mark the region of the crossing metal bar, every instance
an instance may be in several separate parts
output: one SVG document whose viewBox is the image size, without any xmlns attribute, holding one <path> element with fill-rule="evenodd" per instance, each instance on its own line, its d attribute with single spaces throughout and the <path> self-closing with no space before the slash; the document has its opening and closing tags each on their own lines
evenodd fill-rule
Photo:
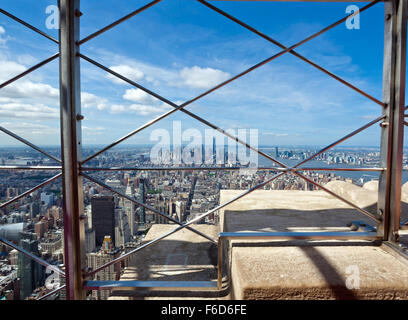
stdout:
<svg viewBox="0 0 408 320">
<path fill-rule="evenodd" d="M 149 246 L 154 244 L 167 237 L 187 227 L 192 224 L 201 220 L 212 213 L 223 208 L 224 207 L 236 201 L 258 189 L 262 187 L 276 179 L 285 174 L 286 173 L 279 173 L 271 178 L 244 192 L 230 200 L 210 210 L 169 232 L 152 240 L 129 252 L 91 271 L 84 275 L 84 278 L 88 278 L 88 277 L 93 275 L 111 265 L 123 260 L 137 252 Z"/>
<path fill-rule="evenodd" d="M 65 284 L 61 286 L 60 287 L 53 290 L 42 296 L 35 300 L 43 300 L 56 293 L 66 288 L 66 285 Z"/>
<path fill-rule="evenodd" d="M 1 13 L 7 16 L 23 25 L 39 34 L 56 43 L 57 44 L 59 44 L 59 41 L 42 31 L 28 23 L 22 20 L 3 9 L 0 8 L 0 13 Z"/>
<path fill-rule="evenodd" d="M 328 193 L 342 201 L 353 207 L 357 210 L 378 223 L 382 222 L 378 219 L 372 214 L 349 201 L 335 193 L 319 184 L 296 171 L 293 171 L 294 174 L 302 178 L 308 182 L 323 190 Z"/>
<path fill-rule="evenodd" d="M 36 150 L 49 158 L 59 163 L 61 163 L 61 160 L 48 153 L 30 142 L 14 133 L 8 130 L 1 126 L 0 127 L 0 131 L 1 131 L 12 137 L 21 142 Z"/>
<path fill-rule="evenodd" d="M 62 167 L 60 166 L 0 166 L 0 170 L 37 170 L 39 171 L 48 170 L 52 171 L 61 170 Z"/>
<path fill-rule="evenodd" d="M 118 195 L 140 206 L 144 207 L 144 208 L 153 212 L 177 224 L 181 225 L 183 224 L 179 221 L 165 214 L 151 206 L 137 200 L 132 197 L 127 196 L 127 195 L 112 188 L 106 184 L 82 172 L 81 175 L 91 181 Z M 187 229 L 201 236 L 215 244 L 217 244 L 217 241 L 201 232 L 194 229 L 195 228 L 187 227 Z"/>
<path fill-rule="evenodd" d="M 355 171 L 360 172 L 358 171 L 365 172 L 381 172 L 387 170 L 384 168 L 333 168 L 329 167 L 323 168 L 303 167 L 299 168 L 290 168 L 292 172 L 293 171 Z"/>
<path fill-rule="evenodd" d="M 138 9 L 116 21 L 101 29 L 96 32 L 95 32 L 83 39 L 77 42 L 79 45 L 83 44 L 88 41 L 109 30 L 121 23 L 127 20 L 140 13 L 158 3 L 162 1 L 163 0 L 155 0 Z"/>
<path fill-rule="evenodd" d="M 366 97 L 372 101 L 382 106 L 385 106 L 382 102 L 360 89 L 331 72 L 310 60 L 301 55 L 293 50 L 292 49 L 289 53 L 304 61 L 333 78 L 342 83 L 350 88 Z M 216 12 L 222 15 L 245 28 L 250 31 L 254 33 L 268 41 L 278 46 L 282 49 L 287 49 L 284 45 L 272 38 L 259 31 L 233 16 L 213 5 L 204 0 L 196 0 Z"/>
<path fill-rule="evenodd" d="M 246 167 L 81 167 L 81 171 L 202 171 L 234 171 L 246 169 Z M 345 167 L 341 168 L 325 167 L 303 167 L 299 168 L 289 167 L 259 167 L 253 168 L 257 171 L 300 171 L 351 171 L 374 172 L 381 172 L 387 170 L 384 168 L 349 168 Z M 0 166 L 0 170 L 7 170 L 8 166 L 4 167 Z M 30 167 L 22 167 L 21 169 L 28 168 L 32 168 Z M 19 167 L 15 168 L 20 169 Z"/>
<path fill-rule="evenodd" d="M 67 292 L 67 299 L 84 299 L 84 288 L 108 289 L 118 283 L 83 282 L 84 279 L 185 228 L 195 232 L 215 243 L 213 239 L 190 227 L 190 225 L 290 172 L 311 183 L 351 206 L 380 224 L 377 234 L 358 232 L 330 235 L 308 233 L 302 235 L 292 232 L 288 235 L 281 233 L 267 234 L 259 233 L 256 237 L 282 237 L 286 239 L 310 239 L 314 237 L 354 239 L 360 237 L 397 241 L 400 224 L 400 214 L 403 126 L 408 124 L 404 120 L 404 112 L 408 106 L 404 106 L 405 92 L 406 26 L 407 0 L 393 0 L 385 1 L 385 35 L 383 103 L 375 98 L 294 51 L 298 47 L 381 1 L 376 0 L 357 11 L 343 18 L 314 34 L 291 46 L 287 47 L 234 17 L 203 0 L 198 1 L 283 49 L 278 53 L 208 90 L 196 97 L 180 105 L 174 103 L 122 75 L 79 53 L 79 46 L 158 3 L 162 0 L 153 1 L 79 41 L 79 0 L 60 0 L 60 42 L 0 8 L 0 12 L 60 45 L 60 52 L 41 62 L 13 78 L 1 84 L 0 89 L 60 56 L 60 89 L 62 160 L 55 158 L 24 139 L 1 127 L 0 130 L 62 164 L 62 166 L 0 166 L 0 170 L 63 170 L 59 174 L 1 205 L 2 208 L 63 175 L 64 242 L 65 246 L 66 284 L 40 298 L 44 298 L 64 288 Z M 261 151 L 242 141 L 204 119 L 183 108 L 186 106 L 288 52 L 320 70 L 383 107 L 383 115 L 331 144 L 293 167 L 289 167 Z M 279 165 L 275 168 L 255 168 L 259 171 L 267 170 L 279 173 L 228 201 L 184 224 L 153 208 L 121 193 L 87 175 L 82 171 L 193 170 L 239 170 L 247 168 L 235 167 L 225 168 L 213 167 L 170 167 L 104 168 L 80 167 L 86 162 L 178 110 L 183 112 Z M 81 154 L 80 94 L 79 57 L 151 95 L 174 108 L 147 123 L 82 161 Z M 81 175 L 113 192 L 178 224 L 177 228 L 85 274 L 82 270 L 85 266 L 84 251 L 84 229 L 83 222 L 79 217 L 83 210 L 82 179 Z M 304 168 L 298 167 L 383 119 L 382 131 L 380 168 Z M 363 171 L 380 172 L 379 198 L 378 206 L 384 217 L 378 220 L 375 216 L 303 175 L 299 171 Z M 236 237 L 251 238 L 253 234 L 241 234 Z M 222 256 L 219 255 L 219 273 L 222 266 Z M 223 234 L 223 238 L 234 237 L 234 234 Z M 222 241 L 218 241 L 218 247 L 222 252 Z M 144 285 L 136 281 L 133 286 Z M 21 248 L 15 248 L 22 253 Z"/>
<path fill-rule="evenodd" d="M 14 77 L 0 84 L 0 89 L 1 89 L 12 83 L 17 80 L 32 72 L 37 69 L 54 60 L 58 57 L 59 57 L 59 53 L 57 53 L 46 59 L 31 67 L 25 71 Z"/>
<path fill-rule="evenodd" d="M 38 185 L 26 191 L 19 195 L 4 203 L 0 204 L 0 209 L 5 207 L 16 201 L 21 198 L 25 196 L 50 183 L 55 180 L 61 176 L 62 176 L 62 173 L 58 173 L 58 174 L 45 181 Z"/>
<path fill-rule="evenodd" d="M 357 129 L 336 141 L 330 144 L 311 156 L 295 165 L 294 168 L 296 168 L 305 163 L 311 160 L 317 156 L 332 148 L 348 139 L 371 126 L 384 119 L 386 118 L 383 115 L 371 121 L 358 129 Z"/>
<path fill-rule="evenodd" d="M 65 277 L 65 273 L 57 267 L 47 262 L 41 258 L 22 248 L 21 248 L 10 241 L 6 240 L 7 239 L 0 238 L 0 243 L 2 243 L 9 247 L 13 248 L 14 249 L 28 257 L 38 263 L 48 268 L 57 273 L 61 276 Z"/>
<path fill-rule="evenodd" d="M 109 145 L 82 161 L 81 164 L 83 164 L 120 143 L 129 138 L 135 134 L 149 127 L 160 120 L 179 110 L 184 113 L 185 113 L 201 122 L 225 135 L 231 139 L 241 144 L 263 156 L 279 165 L 284 166 L 282 163 L 268 155 L 253 147 L 224 130 L 216 126 L 204 119 L 183 108 L 189 104 L 195 99 L 189 101 L 180 105 L 180 106 L 164 98 L 141 86 L 135 82 L 115 72 L 95 61 L 81 54 L 80 56 L 90 62 L 106 71 L 135 86 L 143 90 L 175 108 L 148 122 L 137 129 L 128 134 Z"/>
<path fill-rule="evenodd" d="M 81 171 L 198 171 L 202 170 L 215 171 L 232 171 L 241 170 L 245 167 L 81 167 Z M 267 170 L 280 171 L 287 170 L 286 168 L 282 168 L 274 167 L 270 168 L 266 167 L 264 168 L 257 168 L 257 170 Z"/>
<path fill-rule="evenodd" d="M 104 66 L 88 57 L 87 57 L 80 53 L 80 57 L 119 78 L 155 97 L 165 103 L 171 106 L 175 109 L 169 111 L 146 123 L 137 129 L 126 135 L 100 150 L 92 155 L 81 161 L 81 165 L 82 165 L 95 157 L 108 150 L 139 132 L 149 127 L 164 118 L 179 110 L 220 132 L 235 141 L 242 144 L 261 155 L 278 164 L 279 165 L 284 166 L 281 162 L 262 152 L 230 134 L 222 129 L 214 125 L 202 118 L 182 108 L 188 105 L 194 101 L 198 100 L 197 97 L 182 104 L 178 105 L 145 88 L 137 83 Z M 231 78 L 228 82 L 232 81 Z M 200 96 L 204 96 L 203 94 Z"/>
<path fill-rule="evenodd" d="M 112 144 L 91 156 L 82 161 L 81 165 L 103 152 L 126 139 L 130 137 L 134 134 L 148 127 L 163 118 L 166 117 L 176 111 L 182 109 L 186 106 L 196 101 L 218 89 L 235 80 L 258 68 L 309 41 L 349 19 L 359 13 L 357 11 L 339 20 L 304 39 L 274 55 L 251 67 L 231 78 L 206 91 L 198 96 L 178 106 L 178 105 L 167 100 L 156 94 L 152 95 L 175 108 L 143 126 L 140 129 L 136 130 Z M 81 54 L 80 57 L 95 65 L 129 83 L 134 85 L 149 94 L 153 92 L 145 88 L 102 65 L 95 61 Z M 375 0 L 361 9 L 360 12 L 364 11 L 379 2 L 381 0 Z M 224 134 L 227 133 L 223 130 L 210 124 L 209 122 L 205 121 L 205 123 Z M 264 154 L 266 156 L 276 163 L 282 165 L 280 162 Z M 232 137 L 232 139 L 238 142 L 238 138 Z M 193 116 L 193 113 L 188 112 L 189 116 Z M 198 119 L 200 118 L 194 114 L 194 118 Z M 248 148 L 250 146 L 245 143 Z"/>
</svg>

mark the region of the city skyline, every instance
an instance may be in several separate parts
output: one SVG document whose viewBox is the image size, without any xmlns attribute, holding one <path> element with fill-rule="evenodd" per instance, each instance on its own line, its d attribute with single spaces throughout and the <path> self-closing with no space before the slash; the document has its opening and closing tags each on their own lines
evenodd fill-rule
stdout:
<svg viewBox="0 0 408 320">
<path fill-rule="evenodd" d="M 0 11 L 0 227 L 0 300 L 104 300 L 128 298 L 132 300 L 183 296 L 183 301 L 197 298 L 234 299 L 285 298 L 316 299 L 336 298 L 408 297 L 406 270 L 397 264 L 391 251 L 407 254 L 408 196 L 408 150 L 405 91 L 407 16 L 408 0 L 374 1 L 370 3 L 271 1 L 141 0 L 136 2 L 104 0 L 2 0 Z M 351 265 L 358 273 L 348 275 Z"/>
<path fill-rule="evenodd" d="M 84 45 L 80 51 L 178 104 L 199 94 L 279 51 L 277 47 L 218 15 L 196 1 L 177 0 L 162 2 L 121 25 Z M 259 144 L 266 145 L 310 144 L 323 146 L 380 115 L 381 109 L 369 100 L 291 56 L 284 55 L 252 73 L 245 76 L 186 108 L 224 129 L 259 128 Z M 85 118 L 82 122 L 84 144 L 108 144 L 171 108 L 151 96 L 96 68 L 82 60 L 82 111 Z M 381 100 L 382 72 L 383 23 L 381 18 L 383 5 L 381 3 L 360 15 L 360 29 L 348 30 L 345 23 L 300 47 L 298 51 Z M 0 125 L 41 145 L 54 145 L 59 143 L 58 78 L 58 61 L 56 60 L 4 89 L 0 98 Z M 216 3 L 220 8 L 240 18 L 278 40 L 285 39 L 284 44 L 293 43 L 325 26 L 328 21 L 345 16 L 348 3 L 314 4 L 290 3 L 259 3 L 231 2 Z M 0 16 L 0 65 L 4 71 L 0 76 L 0 83 L 54 53 L 54 44 L 32 33 L 5 16 Z M 138 6 L 120 0 L 113 10 L 105 10 L 110 1 L 98 1 L 97 5 L 91 2 L 82 2 L 81 38 Z M 59 30 L 46 29 L 47 6 L 56 5 L 56 1 L 33 2 L 4 0 L 1 5 L 8 11 L 21 15 L 56 38 Z M 147 143 L 152 129 L 169 129 L 173 120 L 182 121 L 183 127 L 204 130 L 205 126 L 179 112 L 172 115 L 126 141 L 130 143 Z M 380 139 L 380 128 L 376 126 L 352 138 L 350 142 L 356 145 L 374 145 Z M 17 143 L 1 133 L 0 145 Z M 297 12 L 302 12 L 301 24 Z"/>
</svg>

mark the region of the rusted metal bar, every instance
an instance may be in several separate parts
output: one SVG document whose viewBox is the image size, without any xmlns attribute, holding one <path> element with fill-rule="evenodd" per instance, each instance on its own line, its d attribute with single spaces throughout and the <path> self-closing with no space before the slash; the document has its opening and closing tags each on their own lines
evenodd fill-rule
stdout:
<svg viewBox="0 0 408 320">
<path fill-rule="evenodd" d="M 23 20 L 22 20 L 3 9 L 0 8 L 0 13 L 4 14 L 5 15 L 23 25 L 37 33 L 50 40 L 56 43 L 57 44 L 59 44 L 59 41 L 42 31 L 28 23 Z"/>
<path fill-rule="evenodd" d="M 144 208 L 153 212 L 179 225 L 183 225 L 181 224 L 183 223 L 165 214 L 151 206 L 137 200 L 132 197 L 128 196 L 127 195 L 112 188 L 106 184 L 82 172 L 81 175 L 85 177 L 87 179 L 95 183 L 116 194 L 140 206 L 144 207 Z M 189 227 L 186 228 L 189 229 L 189 230 L 201 236 L 215 244 L 217 244 L 217 241 L 212 238 L 193 228 Z"/>
<path fill-rule="evenodd" d="M 0 131 L 1 131 L 12 137 L 21 142 L 36 150 L 49 158 L 59 163 L 61 163 L 61 160 L 57 158 L 38 147 L 27 140 L 8 130 L 1 126 L 0 127 Z"/>
<path fill-rule="evenodd" d="M 79 45 L 83 44 L 92 39 L 109 30 L 123 22 L 142 12 L 156 4 L 162 1 L 163 0 L 155 0 L 151 2 L 142 7 L 123 17 L 119 19 L 105 27 L 95 32 L 90 35 L 79 41 L 78 42 Z"/>
<path fill-rule="evenodd" d="M 59 57 L 59 53 L 57 53 L 46 59 L 31 67 L 25 71 L 14 77 L 0 84 L 0 89 L 1 89 L 12 83 L 17 80 L 32 72 L 37 69 L 54 60 Z"/>
<path fill-rule="evenodd" d="M 29 194 L 46 185 L 50 183 L 55 180 L 61 176 L 62 176 L 62 173 L 58 173 L 58 174 L 50 178 L 38 185 L 26 191 L 19 195 L 4 203 L 0 204 L 0 208 L 3 208 L 7 206 L 21 198 Z"/>
<path fill-rule="evenodd" d="M 374 102 L 382 106 L 385 106 L 382 102 L 360 89 L 338 76 L 324 68 L 312 61 L 306 58 L 292 49 L 289 53 L 309 64 L 328 75 L 336 80 L 340 82 Z M 286 49 L 286 46 L 285 46 L 276 40 L 259 31 L 233 16 L 213 5 L 204 0 L 196 0 L 216 12 L 222 15 L 245 28 L 250 31 L 254 33 L 268 41 L 276 45 L 282 49 Z"/>
</svg>

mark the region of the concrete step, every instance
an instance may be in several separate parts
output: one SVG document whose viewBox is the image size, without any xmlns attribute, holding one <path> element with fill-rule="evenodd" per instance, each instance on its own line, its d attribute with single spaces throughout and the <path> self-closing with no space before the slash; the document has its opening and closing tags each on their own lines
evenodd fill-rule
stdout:
<svg viewBox="0 0 408 320">
<path fill-rule="evenodd" d="M 284 243 L 233 243 L 231 250 L 231 298 L 236 299 L 299 299 L 303 300 L 318 299 L 408 299 L 408 265 L 407 260 L 398 257 L 383 246 L 377 246 L 371 242 L 363 241 L 348 243 L 341 241 L 324 241 L 304 242 L 288 241 Z"/>
<path fill-rule="evenodd" d="M 363 240 L 281 240 L 230 240 L 223 257 L 228 261 L 231 295 L 231 299 L 408 299 L 408 261 L 383 245 L 379 246 L 378 242 Z M 358 220 L 368 225 L 375 226 L 375 222 L 343 202 L 322 191 L 279 191 L 259 190 L 224 208 L 221 213 L 221 232 L 351 232 L 349 225 L 353 221 Z M 331 184 L 332 189 L 354 203 L 374 213 L 376 209 L 376 193 L 372 191 L 343 183 Z M 222 190 L 219 202 L 225 202 L 240 194 L 238 190 Z"/>
</svg>

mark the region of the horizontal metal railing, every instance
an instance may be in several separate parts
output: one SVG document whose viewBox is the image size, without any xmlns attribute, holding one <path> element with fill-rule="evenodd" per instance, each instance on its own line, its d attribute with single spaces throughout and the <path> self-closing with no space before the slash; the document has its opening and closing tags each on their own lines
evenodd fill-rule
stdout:
<svg viewBox="0 0 408 320">
<path fill-rule="evenodd" d="M 103 65 L 78 51 L 78 56 L 82 59 L 156 98 L 173 108 L 91 155 L 77 162 L 80 175 L 92 182 L 101 186 L 109 191 L 161 216 L 179 225 L 173 230 L 144 244 L 137 248 L 83 275 L 85 289 L 108 289 L 113 287 L 114 282 L 84 281 L 88 278 L 107 267 L 121 261 L 147 247 L 154 244 L 184 228 L 188 229 L 214 243 L 218 243 L 219 250 L 222 250 L 222 239 L 248 239 L 252 237 L 274 239 L 318 239 L 323 237 L 327 239 L 362 239 L 371 240 L 379 238 L 371 232 L 318 233 L 261 233 L 253 234 L 243 233 L 239 234 L 221 233 L 217 241 L 190 226 L 203 219 L 209 215 L 240 199 L 286 174 L 290 173 L 310 183 L 352 207 L 373 220 L 378 224 L 382 223 L 382 219 L 359 207 L 351 202 L 300 173 L 306 171 L 354 171 L 385 172 L 388 168 L 310 168 L 301 166 L 323 153 L 379 122 L 386 119 L 385 115 L 380 116 L 325 147 L 306 159 L 301 161 L 294 166 L 290 167 L 208 121 L 185 109 L 189 105 L 232 82 L 276 59 L 285 54 L 289 53 L 317 69 L 384 108 L 388 106 L 371 95 L 298 53 L 295 49 L 360 13 L 382 1 L 376 0 L 371 2 L 359 10 L 340 19 L 326 27 L 302 40 L 290 46 L 286 46 L 235 17 L 204 0 L 196 0 L 200 3 L 282 49 L 281 51 L 247 69 L 193 98 L 181 104 L 177 104 L 169 100 Z M 241 170 L 241 167 L 105 167 L 88 167 L 84 166 L 87 162 L 129 138 L 177 111 L 180 111 L 228 137 L 229 138 L 275 163 L 278 167 L 257 168 L 255 172 L 264 170 L 278 172 L 274 176 L 220 205 L 186 223 L 182 223 L 164 213 L 113 188 L 85 173 L 91 171 L 156 171 L 187 170 L 191 171 L 204 170 L 217 171 L 221 170 L 230 171 Z M 63 165 L 61 160 L 28 141 L 5 128 L 0 127 L 0 131 L 36 150 L 61 165 L 39 166 L 0 166 L 0 170 L 26 170 L 63 171 Z M 95 32 L 76 42 L 78 47 L 162 1 L 155 0 L 139 8 Z M 31 67 L 11 79 L 0 84 L 0 90 L 57 58 L 61 58 L 60 53 L 57 53 Z M 62 172 L 0 205 L 0 209 L 5 207 L 62 176 Z M 0 8 L 1 13 L 61 46 L 60 42 L 37 28 Z M 12 244 L 15 249 L 25 254 L 39 263 L 44 264 L 43 260 Z M 121 287 L 134 285 L 150 287 L 151 282 L 142 282 L 122 282 Z M 52 291 L 41 297 L 43 299 L 64 288 L 65 285 Z M 4 238 L 0 241 L 10 246 Z M 219 264 L 219 273 L 223 265 Z M 160 287 L 167 284 L 159 284 L 155 283 Z"/>
<path fill-rule="evenodd" d="M 369 240 L 373 241 L 382 239 L 376 233 L 374 228 L 373 231 L 359 232 L 360 231 L 340 232 L 222 232 L 219 234 L 218 247 L 218 290 L 222 290 L 223 276 L 223 241 L 226 240 Z"/>
</svg>

